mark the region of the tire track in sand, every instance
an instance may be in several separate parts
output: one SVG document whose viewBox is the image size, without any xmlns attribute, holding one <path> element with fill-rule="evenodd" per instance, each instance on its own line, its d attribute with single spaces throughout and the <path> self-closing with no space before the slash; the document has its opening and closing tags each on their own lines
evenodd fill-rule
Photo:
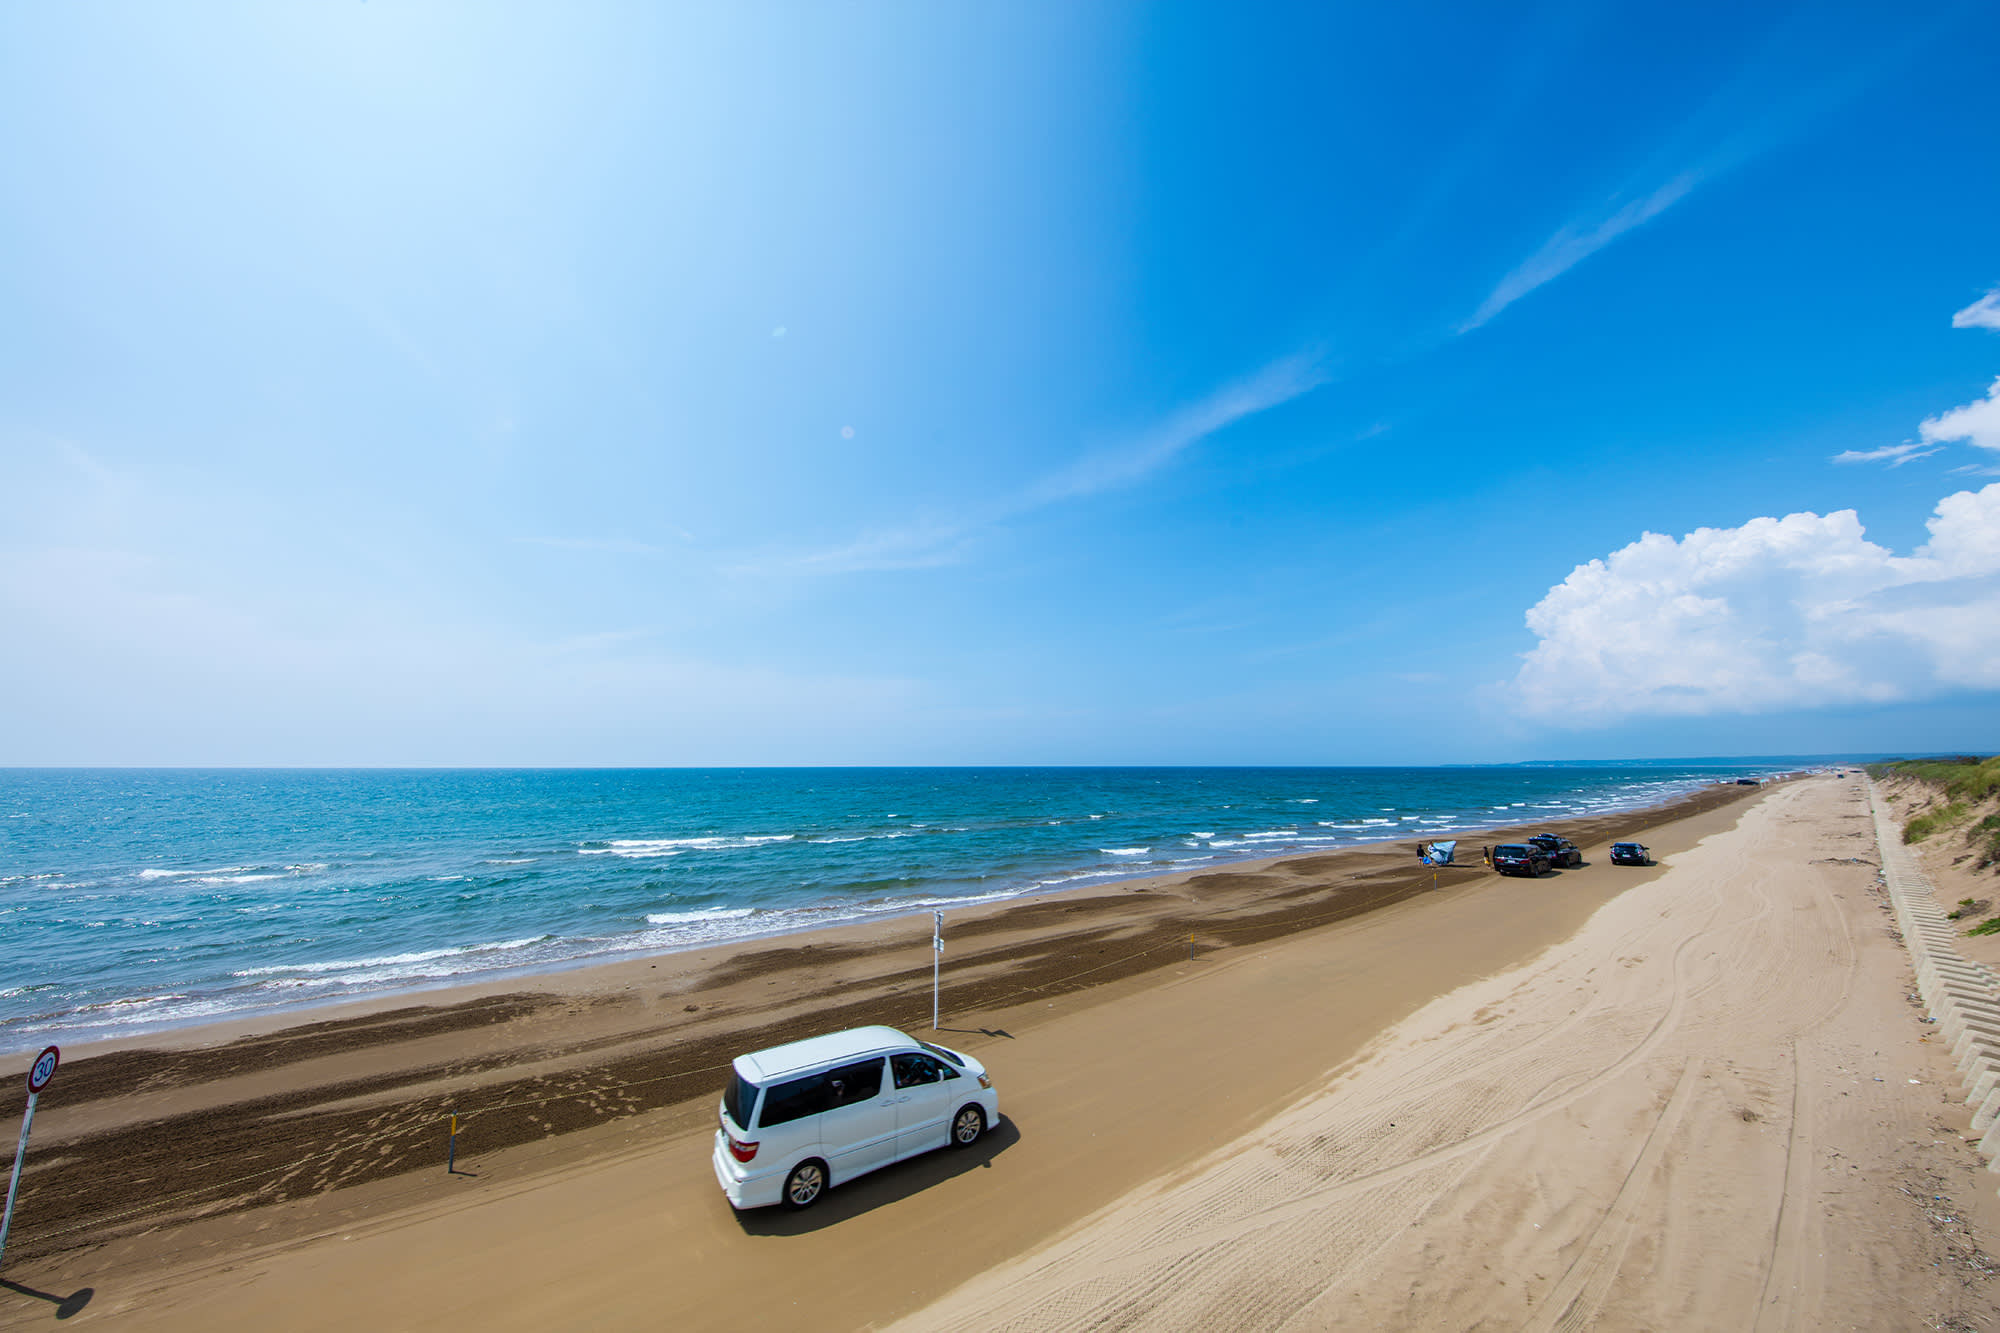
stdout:
<svg viewBox="0 0 2000 1333">
<path fill-rule="evenodd" d="M 1852 952 L 1824 920 L 1790 911 L 1760 882 L 1769 869 L 1725 834 L 1678 858 L 1675 870 L 1606 908 L 1576 941 L 1515 972 L 1472 986 L 1417 1015 L 1344 1078 L 1177 1180 L 1162 1182 L 1086 1223 L 1052 1247 L 978 1280 L 907 1323 L 920 1328 L 1321 1327 L 1341 1322 L 1340 1294 L 1411 1229 L 1454 1208 L 1454 1195 L 1498 1147 L 1553 1116 L 1606 1118 L 1605 1103 L 1641 1099 L 1657 1110 L 1611 1201 L 1580 1226 L 1588 1204 L 1563 1194 L 1560 1180 L 1525 1179 L 1507 1204 L 1582 1231 L 1559 1247 L 1559 1275 L 1539 1298 L 1527 1272 L 1512 1296 L 1540 1329 L 1586 1327 L 1606 1303 L 1632 1238 L 1657 1198 L 1661 1164 L 1703 1086 L 1702 1035 L 1715 1014 L 1756 1003 L 1793 1030 L 1824 1021 L 1846 995 L 1825 994 L 1826 964 Z M 1523 1247 L 1541 1247 L 1509 1263 L 1530 1270 L 1557 1256 L 1522 1225 Z M 1464 1254 L 1438 1255 L 1439 1264 L 1463 1265 Z M 1763 817 L 1791 803 L 1778 792 Z M 1781 853 L 1796 848 L 1793 838 L 1772 838 Z"/>
<path fill-rule="evenodd" d="M 1654 1189 L 1656 1172 L 1668 1144 L 1685 1116 L 1702 1071 L 1702 1062 L 1698 1057 L 1687 1062 L 1667 1102 L 1648 1135 L 1611 1206 L 1589 1236 L 1580 1255 L 1559 1280 L 1539 1314 L 1524 1327 L 1530 1333 L 1575 1333 L 1593 1326 L 1640 1220 L 1638 1198 Z"/>
</svg>

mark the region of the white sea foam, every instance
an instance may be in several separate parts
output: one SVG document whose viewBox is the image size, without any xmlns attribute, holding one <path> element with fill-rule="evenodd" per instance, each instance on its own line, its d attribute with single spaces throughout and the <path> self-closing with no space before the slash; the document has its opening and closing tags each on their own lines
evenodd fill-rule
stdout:
<svg viewBox="0 0 2000 1333">
<path fill-rule="evenodd" d="M 646 920 L 651 925 L 664 925 L 742 919 L 753 915 L 756 909 L 715 907 L 682 912 L 647 913 Z"/>
<path fill-rule="evenodd" d="M 408 967 L 478 954 L 510 952 L 555 939 L 548 934 L 512 940 L 441 948 L 352 960 L 271 965 L 238 970 L 230 975 L 243 979 L 298 973 L 313 975 Z"/>
<path fill-rule="evenodd" d="M 1107 855 L 1126 856 L 1133 856 L 1144 855 L 1150 852 L 1151 847 L 1136 847 L 1134 848 L 1099 848 L 1100 852 Z"/>
<path fill-rule="evenodd" d="M 1319 798 L 1290 798 L 1294 803 L 1309 804 L 1319 803 Z"/>
<path fill-rule="evenodd" d="M 1078 871 L 1036 881 L 1039 886 L 1049 887 L 1095 879 L 1126 877 L 1127 873 L 1124 869 L 1106 869 L 1095 871 Z"/>
<path fill-rule="evenodd" d="M 169 993 L 159 995 L 123 997 L 81 1006 L 76 1012 L 83 1013 L 93 1013 L 114 1012 L 189 999 L 188 995 L 180 993 Z"/>
<path fill-rule="evenodd" d="M 602 847 L 585 846 L 577 849 L 581 855 L 612 855 L 631 858 L 650 858 L 676 855 L 689 851 L 735 850 L 794 840 L 795 835 L 717 835 L 653 839 L 611 839 Z"/>
<path fill-rule="evenodd" d="M 875 910 L 867 915 L 904 913 L 925 908 L 959 907 L 1004 900 L 1021 896 L 1020 891 L 1011 889 L 980 894 L 954 897 L 926 896 L 885 900 L 877 904 Z M 1122 871 L 1085 872 L 1095 875 L 1125 873 Z"/>
<path fill-rule="evenodd" d="M 1211 831 L 1209 832 L 1194 832 L 1189 835 L 1198 839 L 1211 839 L 1217 835 Z"/>
</svg>

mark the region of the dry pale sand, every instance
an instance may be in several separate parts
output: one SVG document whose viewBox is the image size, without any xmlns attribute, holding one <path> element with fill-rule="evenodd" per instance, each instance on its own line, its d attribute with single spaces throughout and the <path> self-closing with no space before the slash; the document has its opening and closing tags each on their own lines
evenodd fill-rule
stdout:
<svg viewBox="0 0 2000 1333">
<path fill-rule="evenodd" d="M 1444 996 L 1399 1026 L 1363 1061 L 1191 1169 L 1137 1191 L 1048 1246 L 985 1274 L 906 1321 L 911 1328 L 1992 1328 L 1997 1314 L 1973 1233 L 1992 1234 L 1995 1180 L 1961 1138 L 1968 1122 L 1946 1054 L 1925 1039 L 1905 961 L 1849 834 L 1865 825 L 1858 780 L 1796 783 L 1745 813 L 1741 826 L 1676 857 L 1673 870 L 1610 903 L 1574 938 L 1527 965 Z"/>
<path fill-rule="evenodd" d="M 1947 1097 L 1948 1059 L 1923 1040 L 1900 947 L 1886 931 L 1858 789 L 1826 778 L 1772 789 L 1755 803 L 1714 806 L 1645 833 L 1664 866 L 1621 871 L 1591 844 L 1586 868 L 1537 882 L 1450 875 L 1435 891 L 1387 891 L 1349 860 L 1233 887 L 1296 900 L 1283 931 L 1243 899 L 1234 940 L 1165 966 L 1152 939 L 1194 901 L 1217 913 L 1228 883 L 1146 891 L 1107 916 L 1079 901 L 995 916 L 984 971 L 946 1026 L 995 1070 L 1005 1121 L 970 1153 L 933 1154 L 838 1189 L 807 1215 L 732 1214 L 707 1167 L 714 1094 L 605 1109 L 617 1084 L 589 1082 L 673 1022 L 765 1031 L 770 1015 L 741 996 L 686 1015 L 681 999 L 794 988 L 830 1015 L 871 986 L 890 1004 L 909 975 L 832 958 L 818 987 L 735 957 L 698 992 L 683 982 L 619 1004 L 586 990 L 357 1019 L 389 1033 L 371 1047 L 340 1024 L 174 1054 L 112 1052 L 101 1071 L 152 1079 L 166 1118 L 146 1120 L 152 1099 L 80 1099 L 42 1166 L 44 1220 L 62 1197 L 105 1188 L 116 1144 L 146 1155 L 110 1213 L 80 1205 L 71 1242 L 31 1244 L 9 1261 L 0 1327 L 42 1326 L 59 1314 L 141 1328 L 523 1327 L 1127 1327 L 1752 1327 L 1995 1327 L 1980 1260 L 1953 1246 L 1963 1228 L 1990 1235 L 2000 1202 L 1961 1136 L 1968 1116 Z M 459 1176 L 412 1168 L 411 1107 L 449 1081 L 511 1097 L 485 1123 L 596 1105 L 592 1115 L 473 1148 Z M 238 1119 L 297 1154 L 317 1135 L 340 1170 L 302 1197 L 228 1185 L 229 1161 L 197 1153 L 204 1126 L 221 1142 Z M 382 1047 L 404 1060 L 439 1046 L 417 1084 L 384 1083 Z M 1010 965 L 1026 976 L 1103 967 L 1103 984 L 1010 985 Z M 523 1097 L 516 1075 L 524 1050 L 540 1060 L 547 1101 Z M 1075 909 L 1068 950 L 1049 946 L 1050 917 Z M 188 1178 L 217 1181 L 190 1218 Z M 1374 910 L 1353 916 L 1338 905 L 1364 889 Z"/>
</svg>

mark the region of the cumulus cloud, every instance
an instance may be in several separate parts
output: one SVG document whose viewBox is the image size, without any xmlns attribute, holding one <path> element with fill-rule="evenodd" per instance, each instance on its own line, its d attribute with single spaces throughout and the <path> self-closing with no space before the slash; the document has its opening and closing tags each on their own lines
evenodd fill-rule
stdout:
<svg viewBox="0 0 2000 1333">
<path fill-rule="evenodd" d="M 1526 715 L 1553 722 L 1603 724 L 1631 716 L 1698 716 L 1911 700 L 1955 689 L 2000 689 L 2000 483 L 1943 498 L 1929 521 L 1930 541 L 1903 557 L 1871 541 L 1853 510 L 1757 518 L 1737 528 L 1701 528 L 1679 539 L 1650 533 L 1608 557 L 1578 567 L 1527 613 L 1527 625 L 1539 638 L 1510 687 L 1514 704 Z"/>
<path fill-rule="evenodd" d="M 2000 287 L 1996 287 L 1979 300 L 1955 313 L 1952 322 L 1954 328 L 1977 327 L 2000 330 Z"/>
<path fill-rule="evenodd" d="M 2000 451 L 2000 379 L 1996 379 L 1985 397 L 1921 422 L 1920 431 L 1924 442 L 1966 441 L 1978 447 Z"/>
</svg>

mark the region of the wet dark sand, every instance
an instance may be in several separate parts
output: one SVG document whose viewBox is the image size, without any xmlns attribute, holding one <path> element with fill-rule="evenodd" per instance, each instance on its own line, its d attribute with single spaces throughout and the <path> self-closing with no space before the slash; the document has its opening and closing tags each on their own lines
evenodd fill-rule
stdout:
<svg viewBox="0 0 2000 1333">
<path fill-rule="evenodd" d="M 389 1001 L 73 1049 L 41 1106 L 8 1261 L 35 1259 L 161 1227 L 306 1198 L 439 1166 L 442 1126 L 456 1112 L 466 1148 L 487 1154 L 713 1096 L 728 1062 L 738 1053 L 864 1022 L 927 1029 L 932 1011 L 928 915 L 437 993 L 423 1002 Z M 941 1005 L 947 1020 L 1044 998 L 1077 996 L 1183 962 L 1332 926 L 1436 890 L 1464 890 L 1491 877 L 1477 861 L 1480 844 L 1514 840 L 1534 829 L 1516 825 L 1460 839 L 1468 864 L 1435 871 L 1416 862 L 1414 841 L 1296 856 L 992 905 L 951 914 Z M 1657 808 L 1547 825 L 1592 848 L 1757 795 L 1759 788 L 1718 785 Z M 1619 888 L 1602 855 L 1582 871 L 1597 899 Z"/>
</svg>

